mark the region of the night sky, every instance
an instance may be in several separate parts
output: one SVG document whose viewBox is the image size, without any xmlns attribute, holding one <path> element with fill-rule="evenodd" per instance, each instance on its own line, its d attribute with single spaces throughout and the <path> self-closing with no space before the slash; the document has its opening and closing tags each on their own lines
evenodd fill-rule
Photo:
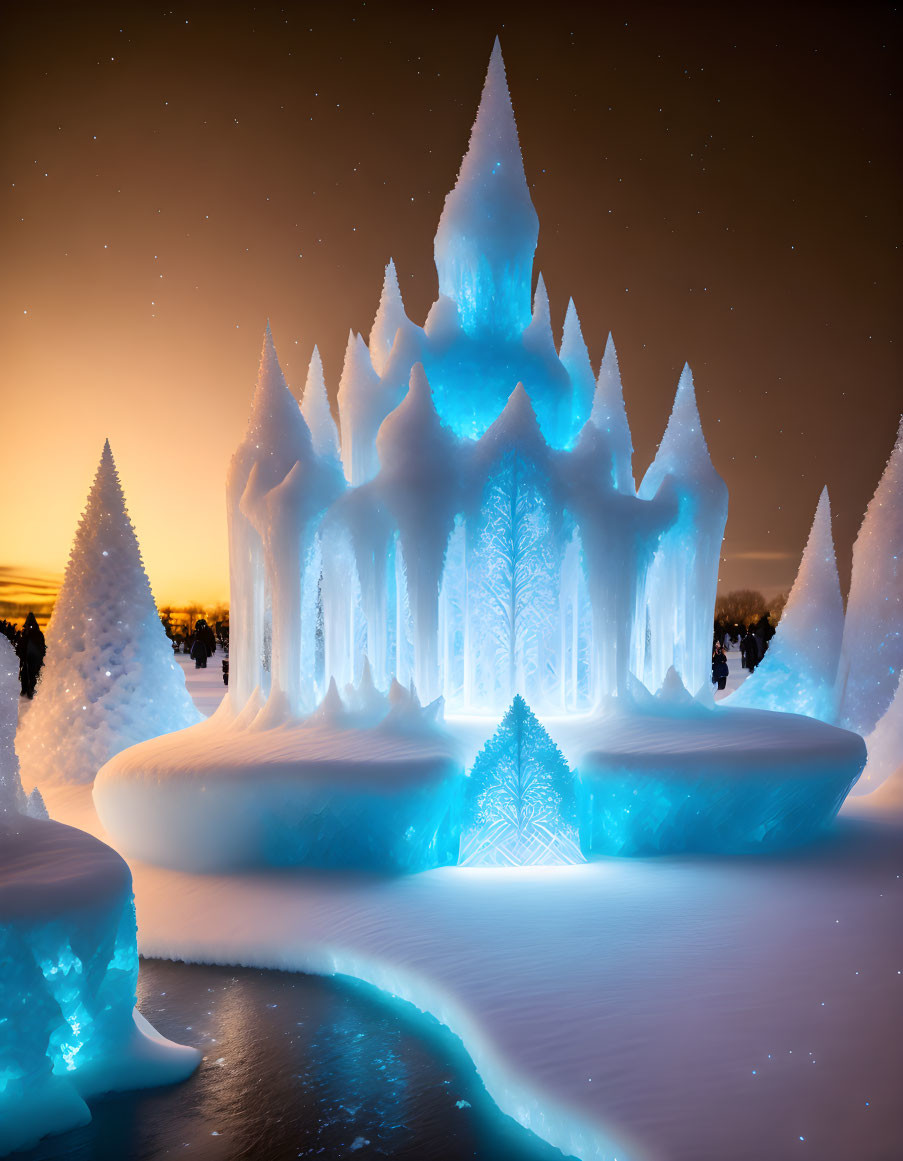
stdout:
<svg viewBox="0 0 903 1161">
<path fill-rule="evenodd" d="M 843 587 L 854 534 L 892 446 L 903 401 L 900 360 L 901 272 L 900 14 L 892 5 L 551 5 L 369 3 L 271 5 L 23 4 L 2 8 L 2 299 L 0 303 L 0 378 L 5 439 L 0 464 L 0 566 L 60 573 L 105 437 L 109 435 L 155 592 L 161 601 L 214 600 L 228 595 L 224 483 L 227 462 L 244 429 L 267 315 L 290 386 L 300 391 L 313 344 L 319 343 L 333 399 L 349 327 L 369 333 L 386 260 L 394 256 L 409 315 L 420 324 L 438 291 L 431 242 L 467 142 L 494 36 L 499 33 L 540 231 L 537 261 L 549 288 L 556 337 L 573 294 L 596 368 L 610 329 L 618 347 L 639 480 L 664 429 L 683 360 L 691 362 L 712 459 L 731 490 L 721 587 L 789 588 L 823 483 L 830 488 Z"/>
</svg>

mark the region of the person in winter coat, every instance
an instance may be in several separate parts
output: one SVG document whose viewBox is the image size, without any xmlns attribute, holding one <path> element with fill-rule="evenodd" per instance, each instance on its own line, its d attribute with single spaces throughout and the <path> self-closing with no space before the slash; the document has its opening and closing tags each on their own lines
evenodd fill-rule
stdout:
<svg viewBox="0 0 903 1161">
<path fill-rule="evenodd" d="M 724 690 L 726 685 L 726 681 L 729 674 L 729 666 L 721 643 L 717 643 L 714 648 L 712 658 L 712 683 L 717 685 L 718 690 Z"/>
<path fill-rule="evenodd" d="M 19 661 L 19 673 L 22 695 L 32 700 L 40 671 L 43 665 L 46 652 L 45 638 L 39 627 L 33 612 L 29 612 L 16 644 L 16 651 Z"/>
<path fill-rule="evenodd" d="M 758 640 L 752 629 L 748 630 L 741 646 L 741 650 L 742 664 L 752 673 L 755 669 L 760 659 L 759 645 Z"/>
<path fill-rule="evenodd" d="M 189 654 L 191 658 L 195 660 L 196 669 L 202 668 L 206 668 L 208 656 L 207 645 L 201 632 L 196 632 L 191 639 L 191 644 Z"/>
</svg>

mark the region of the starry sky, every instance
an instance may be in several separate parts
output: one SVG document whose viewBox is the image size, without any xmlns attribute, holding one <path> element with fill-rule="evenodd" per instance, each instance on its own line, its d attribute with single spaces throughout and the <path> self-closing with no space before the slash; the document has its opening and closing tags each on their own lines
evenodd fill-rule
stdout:
<svg viewBox="0 0 903 1161">
<path fill-rule="evenodd" d="M 420 324 L 438 291 L 431 242 L 467 142 L 494 36 L 500 36 L 540 233 L 537 261 L 549 290 L 556 333 L 573 294 L 596 368 L 610 329 L 618 347 L 639 480 L 655 452 L 684 360 L 693 366 L 704 430 L 732 497 L 719 588 L 757 587 L 769 594 L 790 587 L 822 485 L 830 486 L 842 586 L 847 587 L 852 539 L 893 443 L 901 408 L 901 13 L 889 4 L 697 5 L 370 3 L 112 4 L 34 3 L 4 6 L 2 35 L 0 374 L 4 438 L 0 469 L 0 563 L 5 575 L 61 574 L 105 436 L 110 438 L 156 596 L 162 602 L 222 600 L 229 593 L 223 477 L 245 426 L 267 316 L 289 384 L 299 393 L 313 344 L 319 344 L 334 399 L 349 327 L 369 333 L 385 262 L 394 257 L 409 315 Z"/>
</svg>

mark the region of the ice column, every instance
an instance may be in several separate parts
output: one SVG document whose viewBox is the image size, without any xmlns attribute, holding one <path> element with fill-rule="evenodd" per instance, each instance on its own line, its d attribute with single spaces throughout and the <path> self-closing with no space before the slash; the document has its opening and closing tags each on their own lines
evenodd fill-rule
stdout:
<svg viewBox="0 0 903 1161">
<path fill-rule="evenodd" d="M 376 484 L 398 526 L 405 567 L 407 589 L 414 632 L 414 683 L 424 704 L 439 695 L 438 618 L 439 587 L 448 542 L 453 530 L 458 498 L 458 470 L 455 439 L 440 423 L 423 367 L 418 363 L 412 370 L 408 394 L 400 405 L 387 417 L 379 431 L 378 446 L 381 468 Z"/>
<path fill-rule="evenodd" d="M 686 364 L 681 375 L 672 412 L 655 459 L 645 474 L 638 495 L 647 501 L 658 495 L 674 497 L 678 506 L 678 520 L 662 537 L 647 579 L 645 600 L 651 631 L 650 664 L 641 676 L 651 690 L 660 688 L 669 667 L 673 664 L 688 690 L 694 694 L 710 683 L 712 627 L 721 546 L 727 514 L 727 487 L 712 465 L 699 416 L 690 366 Z"/>
</svg>

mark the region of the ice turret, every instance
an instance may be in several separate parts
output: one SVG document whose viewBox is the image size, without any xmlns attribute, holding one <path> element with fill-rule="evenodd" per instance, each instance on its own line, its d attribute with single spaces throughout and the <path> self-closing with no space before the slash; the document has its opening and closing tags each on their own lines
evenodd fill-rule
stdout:
<svg viewBox="0 0 903 1161">
<path fill-rule="evenodd" d="M 488 331 L 501 336 L 519 336 L 529 323 L 533 260 L 538 237 L 538 219 L 529 194 L 500 45 L 495 39 L 481 101 L 455 187 L 446 198 L 433 247 L 441 292 L 457 304 L 463 329 L 470 335 Z"/>
<path fill-rule="evenodd" d="M 438 695 L 438 596 L 444 558 L 458 503 L 456 444 L 450 433 L 441 425 L 423 367 L 418 362 L 411 372 L 409 390 L 403 402 L 386 418 L 379 431 L 378 448 L 382 467 L 376 483 L 398 527 L 405 566 L 407 592 L 414 629 L 414 683 L 427 703 Z"/>
<path fill-rule="evenodd" d="M 844 615 L 831 528 L 831 514 L 828 492 L 826 487 L 821 494 L 812 526 L 795 581 L 773 640 L 762 663 L 729 700 L 732 705 L 804 714 L 825 721 L 833 720 L 835 710 L 834 689 L 843 632 Z"/>
<path fill-rule="evenodd" d="M 561 362 L 567 371 L 571 381 L 573 416 L 572 426 L 575 433 L 579 431 L 590 415 L 596 385 L 591 363 L 574 301 L 570 297 L 566 313 L 559 356 Z"/>
<path fill-rule="evenodd" d="M 383 375 L 398 329 L 408 322 L 400 290 L 394 262 L 391 258 L 385 269 L 384 279 L 378 309 L 370 332 L 369 343 L 369 353 L 372 364 L 378 375 Z"/>
<path fill-rule="evenodd" d="M 128 746 L 196 723 L 199 719 L 162 626 L 143 564 L 136 534 L 130 520 L 109 443 L 105 442 L 100 462 L 75 538 L 47 634 L 47 654 L 34 702 L 19 732 L 19 752 L 28 782 L 63 781 L 90 783 L 106 760 Z"/>
<path fill-rule="evenodd" d="M 678 516 L 674 525 L 664 533 L 647 580 L 647 603 L 652 647 L 642 651 L 637 637 L 634 669 L 654 692 L 659 688 L 672 664 L 693 696 L 710 683 L 710 648 L 720 552 L 727 515 L 727 487 L 712 465 L 699 417 L 691 369 L 687 363 L 681 374 L 671 415 L 656 455 L 641 484 L 638 494 L 643 501 L 671 493 L 678 502 Z"/>
<path fill-rule="evenodd" d="M 596 385 L 590 418 L 594 424 L 606 437 L 612 451 L 614 485 L 619 492 L 629 495 L 635 495 L 635 485 L 632 467 L 633 445 L 625 407 L 618 359 L 612 335 L 609 333 Z"/>
<path fill-rule="evenodd" d="M 864 736 L 869 734 L 891 703 L 903 668 L 903 422 L 901 418 L 896 442 L 878 486 L 868 507 L 854 545 L 851 579 L 838 680 L 840 724 Z"/>
<path fill-rule="evenodd" d="M 268 688 L 269 674 L 271 611 L 265 585 L 264 549 L 260 534 L 241 506 L 251 475 L 255 473 L 255 492 L 262 495 L 282 481 L 298 459 L 298 449 L 310 435 L 297 402 L 287 387 L 278 359 L 270 327 L 267 323 L 262 347 L 257 382 L 245 436 L 232 458 L 227 475 L 227 511 L 230 551 L 230 619 L 233 627 L 230 646 L 230 677 L 229 698 L 233 708 L 239 709 L 245 705 L 257 685 Z"/>
<path fill-rule="evenodd" d="M 367 346 L 360 334 L 349 331 L 342 374 L 338 394 L 341 434 L 341 449 L 346 478 L 355 487 L 375 476 L 378 466 L 375 445 L 376 434 L 384 416 L 379 378 L 374 369 Z"/>
<path fill-rule="evenodd" d="M 312 354 L 301 404 L 301 412 L 310 432 L 315 453 L 320 457 L 340 461 L 340 446 L 337 428 L 330 409 L 325 383 L 321 358 L 316 344 Z"/>
</svg>

